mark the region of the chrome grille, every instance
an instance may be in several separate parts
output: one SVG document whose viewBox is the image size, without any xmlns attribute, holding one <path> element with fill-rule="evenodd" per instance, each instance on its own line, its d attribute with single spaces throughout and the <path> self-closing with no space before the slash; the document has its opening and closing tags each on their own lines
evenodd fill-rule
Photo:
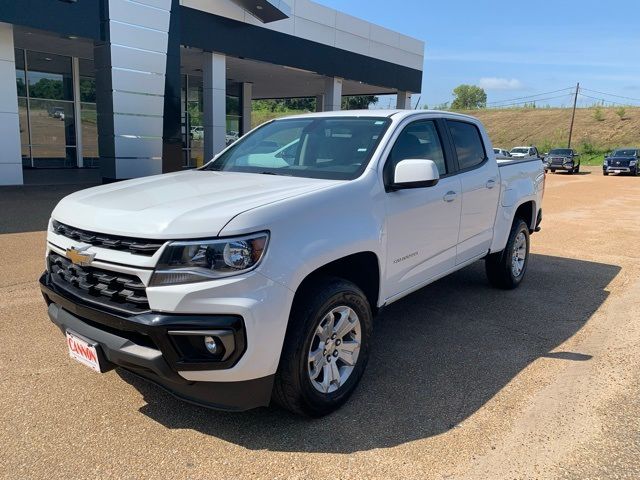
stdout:
<svg viewBox="0 0 640 480">
<path fill-rule="evenodd" d="M 52 226 L 54 233 L 64 236 L 70 239 L 78 241 L 98 247 L 126 251 L 141 255 L 151 256 L 158 251 L 164 242 L 162 241 L 139 239 L 92 232 L 72 227 L 54 220 Z"/>
<path fill-rule="evenodd" d="M 101 305 L 110 309 L 130 313 L 137 313 L 148 311 L 149 307 L 145 286 L 138 277 L 100 269 L 92 267 L 82 267 L 72 263 L 69 259 L 52 252 L 47 259 L 52 282 L 57 286 L 72 295 L 88 302 Z"/>
</svg>

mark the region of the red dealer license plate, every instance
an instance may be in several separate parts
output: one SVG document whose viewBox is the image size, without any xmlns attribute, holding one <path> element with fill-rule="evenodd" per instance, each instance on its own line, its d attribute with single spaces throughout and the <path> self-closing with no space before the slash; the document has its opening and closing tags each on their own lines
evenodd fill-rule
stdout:
<svg viewBox="0 0 640 480">
<path fill-rule="evenodd" d="M 97 352 L 96 345 L 89 342 L 66 330 L 66 339 L 70 357 L 74 359 L 97 372 L 101 372 L 101 370 Z"/>
</svg>

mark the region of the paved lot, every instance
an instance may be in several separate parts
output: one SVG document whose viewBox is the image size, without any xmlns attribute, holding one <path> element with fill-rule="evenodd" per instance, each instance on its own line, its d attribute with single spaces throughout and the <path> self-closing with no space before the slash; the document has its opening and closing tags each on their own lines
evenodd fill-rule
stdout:
<svg viewBox="0 0 640 480">
<path fill-rule="evenodd" d="M 48 319 L 35 281 L 43 268 L 46 214 L 59 189 L 27 196 L 9 188 L 0 191 L 0 298 L 0 475 L 5 478 L 361 478 L 640 478 L 640 178 L 602 176 L 597 169 L 578 175 L 548 175 L 543 231 L 533 237 L 533 254 L 527 279 L 517 291 L 503 292 L 487 287 L 481 262 L 420 291 L 388 308 L 377 320 L 372 357 L 360 388 L 343 410 L 321 420 L 304 420 L 274 408 L 236 414 L 213 412 L 179 402 L 162 391 L 127 374 L 115 372 L 99 375 L 68 359 L 63 337 Z M 40 203 L 30 208 L 31 219 L 16 213 L 29 198 Z"/>
</svg>

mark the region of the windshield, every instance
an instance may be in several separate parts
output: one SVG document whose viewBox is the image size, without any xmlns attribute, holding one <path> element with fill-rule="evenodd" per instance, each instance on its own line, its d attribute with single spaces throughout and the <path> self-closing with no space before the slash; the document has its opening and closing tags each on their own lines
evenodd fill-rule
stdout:
<svg viewBox="0 0 640 480">
<path fill-rule="evenodd" d="M 371 117 L 310 117 L 306 118 L 276 120 L 265 125 L 239 140 L 233 146 L 203 168 L 205 170 L 272 174 L 316 178 L 349 180 L 357 178 L 365 169 L 382 136 L 390 123 L 389 118 Z"/>
<path fill-rule="evenodd" d="M 633 149 L 618 149 L 620 150 L 615 150 L 612 155 L 613 156 L 635 156 L 637 150 Z"/>
<path fill-rule="evenodd" d="M 553 149 L 549 151 L 550 156 L 551 155 L 572 155 L 572 150 L 570 149 Z"/>
<path fill-rule="evenodd" d="M 521 153 L 526 154 L 529 152 L 529 148 L 513 148 L 511 151 L 511 153 Z"/>
</svg>

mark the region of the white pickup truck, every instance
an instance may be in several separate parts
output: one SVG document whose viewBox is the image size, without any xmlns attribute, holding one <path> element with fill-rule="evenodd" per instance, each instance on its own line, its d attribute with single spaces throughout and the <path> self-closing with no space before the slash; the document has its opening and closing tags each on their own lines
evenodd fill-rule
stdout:
<svg viewBox="0 0 640 480">
<path fill-rule="evenodd" d="M 538 159 L 496 161 L 486 130 L 474 117 L 435 111 L 352 111 L 302 115 L 271 121 L 250 132 L 199 169 L 114 183 L 73 193 L 59 203 L 52 214 L 47 239 L 47 269 L 40 281 L 50 317 L 66 336 L 70 355 L 100 373 L 120 366 L 158 384 L 183 399 L 217 409 L 241 410 L 268 405 L 272 400 L 295 412 L 312 416 L 324 415 L 343 404 L 359 383 L 369 358 L 374 315 L 383 307 L 468 264 L 484 258 L 490 283 L 507 289 L 519 286 L 527 269 L 531 233 L 539 229 L 544 182 L 543 163 Z"/>
</svg>

